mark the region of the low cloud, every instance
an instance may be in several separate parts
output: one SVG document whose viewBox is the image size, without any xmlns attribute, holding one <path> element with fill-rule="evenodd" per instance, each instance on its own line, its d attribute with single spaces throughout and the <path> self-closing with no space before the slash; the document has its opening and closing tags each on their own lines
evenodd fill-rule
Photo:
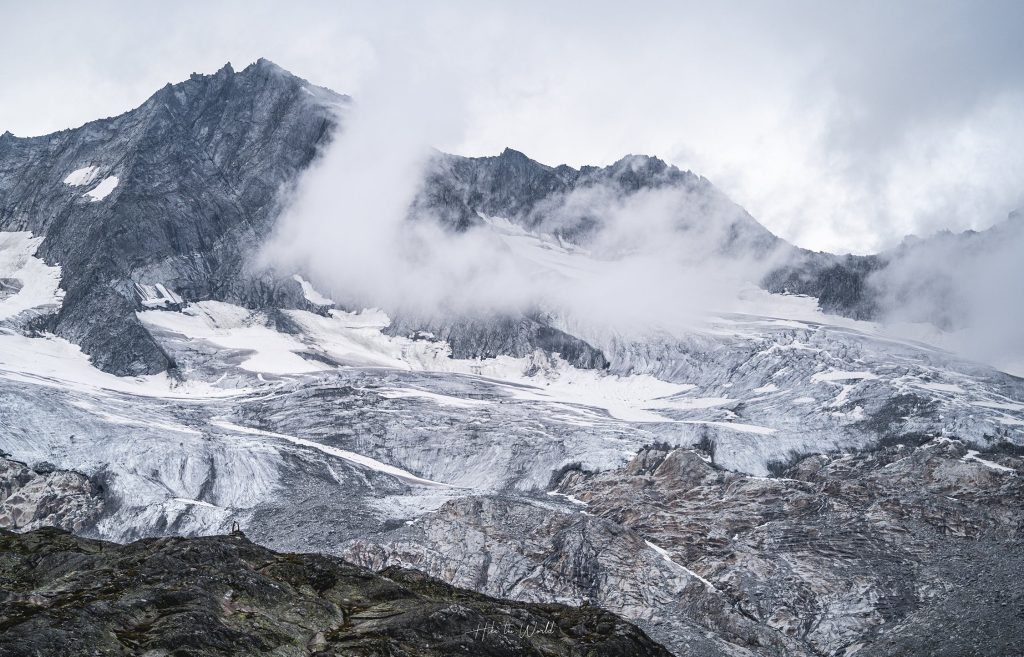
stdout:
<svg viewBox="0 0 1024 657">
<path fill-rule="evenodd" d="M 467 230 L 453 231 L 421 204 L 413 204 L 438 156 L 422 138 L 439 128 L 431 113 L 450 118 L 459 108 L 419 87 L 430 109 L 424 114 L 408 102 L 408 87 L 389 85 L 382 93 L 357 100 L 350 113 L 340 118 L 345 127 L 318 161 L 303 176 L 260 258 L 284 271 L 300 271 L 330 297 L 351 308 L 380 307 L 395 315 L 423 317 L 548 312 L 595 325 L 638 329 L 677 325 L 709 311 L 730 310 L 740 288 L 758 280 L 771 264 L 763 244 L 768 232 L 706 182 L 691 175 L 688 184 L 671 184 L 652 189 L 626 189 L 602 179 L 544 199 L 529 216 L 517 218 L 530 229 L 485 216 Z M 626 168 L 645 165 L 649 159 L 639 157 L 619 163 Z M 572 233 L 575 243 L 558 238 Z M 403 89 L 397 98 L 389 89 Z"/>
<path fill-rule="evenodd" d="M 1012 373 L 1024 376 L 1024 312 L 1024 217 L 1016 216 L 983 233 L 942 233 L 926 240 L 909 240 L 890 254 L 890 264 L 869 278 L 868 284 L 877 297 L 884 321 L 892 325 L 929 324 L 943 331 L 942 335 L 931 333 L 923 336 L 966 356 L 989 363 Z"/>
</svg>

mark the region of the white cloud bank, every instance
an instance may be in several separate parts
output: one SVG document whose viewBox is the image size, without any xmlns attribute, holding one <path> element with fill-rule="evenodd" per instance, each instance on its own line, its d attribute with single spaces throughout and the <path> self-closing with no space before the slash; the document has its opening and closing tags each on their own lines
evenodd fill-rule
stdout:
<svg viewBox="0 0 1024 657">
<path fill-rule="evenodd" d="M 140 7 L 133 3 L 100 0 L 89 4 L 12 5 L 5 10 L 6 37 L 0 44 L 0 85 L 8 102 L 0 103 L 0 129 L 24 135 L 44 133 L 126 110 L 169 81 L 180 80 L 192 71 L 215 71 L 228 59 L 240 66 L 263 55 L 309 79 L 361 98 L 371 92 L 381 57 L 401 60 L 413 81 L 424 65 L 445 73 L 427 78 L 458 97 L 460 129 L 422 134 L 433 146 L 471 155 L 494 154 L 507 145 L 548 163 L 607 165 L 627 153 L 651 153 L 707 176 L 776 233 L 809 248 L 867 253 L 897 243 L 904 234 L 987 227 L 1020 205 L 1024 172 L 1024 42 L 1019 36 L 1024 4 L 1012 1 L 818 3 L 794 0 L 769 3 L 649 2 L 522 2 L 509 5 L 458 2 L 382 5 L 371 3 L 188 2 Z M 412 109 L 429 110 L 427 102 L 411 97 Z"/>
</svg>

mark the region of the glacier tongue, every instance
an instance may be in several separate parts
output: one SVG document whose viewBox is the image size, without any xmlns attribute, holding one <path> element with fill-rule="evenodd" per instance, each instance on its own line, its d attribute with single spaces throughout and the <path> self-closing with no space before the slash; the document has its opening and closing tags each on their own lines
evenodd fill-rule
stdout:
<svg viewBox="0 0 1024 657">
<path fill-rule="evenodd" d="M 282 518 L 290 504 L 304 496 L 358 519 L 347 532 L 416 514 L 461 494 L 546 489 L 554 473 L 570 465 L 600 471 L 623 466 L 644 444 L 711 445 L 715 465 L 762 477 L 804 453 L 854 451 L 907 436 L 954 435 L 980 446 L 1022 439 L 1024 412 L 1020 381 L 928 347 L 888 338 L 852 325 L 829 325 L 798 318 L 733 315 L 710 319 L 704 328 L 627 340 L 621 335 L 591 337 L 611 356 L 611 372 L 577 369 L 541 352 L 525 358 L 453 359 L 448 344 L 424 336 L 398 337 L 382 333 L 390 321 L 381 311 L 283 311 L 286 331 L 265 311 L 252 311 L 220 301 L 189 303 L 180 311 L 148 309 L 137 314 L 178 364 L 177 376 L 117 377 L 94 370 L 76 347 L 56 337 L 0 334 L 0 386 L 18 416 L 35 418 L 32 432 L 0 435 L 0 448 L 27 462 L 47 461 L 105 479 L 118 501 L 95 531 L 122 538 L 168 526 L 199 533 L 221 530 L 233 519 Z M 318 530 L 290 517 L 286 522 L 297 537 L 316 542 Z M 452 487 L 442 495 L 417 489 L 420 484 Z M 339 484 L 355 494 L 343 503 L 334 497 Z"/>
</svg>

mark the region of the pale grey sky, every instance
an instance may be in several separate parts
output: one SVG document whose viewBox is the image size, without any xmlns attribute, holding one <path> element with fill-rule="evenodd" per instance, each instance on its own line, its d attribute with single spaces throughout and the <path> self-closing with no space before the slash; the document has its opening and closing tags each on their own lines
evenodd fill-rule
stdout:
<svg viewBox="0 0 1024 657">
<path fill-rule="evenodd" d="M 864 252 L 892 245 L 905 234 L 987 227 L 1024 203 L 1024 56 L 1023 2 L 519 2 L 511 3 L 175 2 L 2 2 L 4 37 L 0 42 L 0 128 L 22 136 L 47 133 L 131 109 L 164 84 L 198 72 L 212 72 L 230 60 L 238 69 L 263 55 L 309 80 L 356 96 L 373 94 L 396 103 L 396 122 L 407 116 L 424 141 L 463 154 L 494 154 L 508 145 L 548 164 L 607 164 L 627 153 L 649 153 L 705 175 L 779 235 L 811 248 Z"/>
</svg>

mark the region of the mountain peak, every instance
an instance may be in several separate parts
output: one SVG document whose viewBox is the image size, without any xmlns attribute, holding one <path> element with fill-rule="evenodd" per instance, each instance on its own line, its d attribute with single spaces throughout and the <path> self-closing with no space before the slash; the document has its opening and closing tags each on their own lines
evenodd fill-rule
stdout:
<svg viewBox="0 0 1024 657">
<path fill-rule="evenodd" d="M 311 102 L 328 107 L 342 106 L 348 97 L 311 83 L 265 58 L 260 58 L 238 72 L 229 61 L 213 74 L 193 73 L 184 81 L 167 84 L 150 99 L 177 111 L 189 106 L 200 107 L 209 102 L 217 103 L 226 98 L 244 95 L 264 97 L 264 102 L 271 97 L 276 98 L 299 97 L 304 102 Z"/>
<path fill-rule="evenodd" d="M 507 147 L 500 153 L 499 157 L 503 158 L 507 158 L 519 160 L 526 160 L 531 159 L 522 152 L 514 149 Z"/>
<path fill-rule="evenodd" d="M 249 66 L 257 69 L 271 71 L 277 71 L 290 74 L 290 73 L 272 61 L 264 57 L 260 57 L 252 64 Z"/>
<path fill-rule="evenodd" d="M 268 59 L 261 57 L 240 71 L 236 71 L 231 62 L 227 62 L 212 74 L 193 72 L 189 77 L 189 81 L 225 80 L 240 76 L 248 77 L 254 74 L 262 74 L 262 78 L 273 76 L 285 80 L 294 80 L 312 86 L 305 80 L 281 67 Z M 182 83 L 168 83 L 169 87 L 178 87 Z"/>
</svg>

